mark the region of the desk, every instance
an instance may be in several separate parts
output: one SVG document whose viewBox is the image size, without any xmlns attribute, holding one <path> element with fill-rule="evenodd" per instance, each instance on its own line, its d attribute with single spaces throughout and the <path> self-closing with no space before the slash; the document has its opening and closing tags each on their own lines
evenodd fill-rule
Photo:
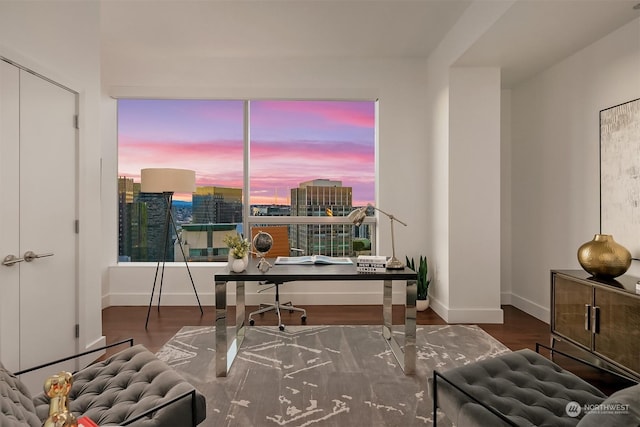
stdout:
<svg viewBox="0 0 640 427">
<path fill-rule="evenodd" d="M 267 281 L 277 283 L 296 281 L 383 281 L 383 316 L 384 322 L 382 328 L 383 335 L 406 375 L 415 374 L 416 356 L 415 342 L 416 336 L 416 298 L 417 292 L 416 273 L 408 268 L 401 270 L 389 270 L 379 273 L 357 273 L 355 265 L 274 265 L 274 260 L 269 260 L 273 267 L 266 272 L 261 272 L 256 268 L 257 260 L 251 260 L 247 269 L 239 274 L 227 270 L 214 276 L 216 313 L 215 328 L 216 374 L 219 378 L 226 376 L 241 345 L 245 334 L 245 281 Z M 392 284 L 393 280 L 401 280 L 406 282 L 405 295 L 404 351 L 392 332 Z M 235 336 L 229 341 L 227 327 L 227 283 L 236 283 L 236 315 Z"/>
</svg>

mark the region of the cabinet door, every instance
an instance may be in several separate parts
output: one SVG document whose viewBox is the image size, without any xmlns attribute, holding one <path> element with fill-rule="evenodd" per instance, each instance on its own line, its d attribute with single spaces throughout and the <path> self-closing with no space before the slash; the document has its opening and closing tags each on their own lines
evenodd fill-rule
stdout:
<svg viewBox="0 0 640 427">
<path fill-rule="evenodd" d="M 594 351 L 599 354 L 634 371 L 636 374 L 640 374 L 640 299 L 605 289 L 595 288 L 595 304 L 599 309 L 599 330 L 594 336 Z"/>
<path fill-rule="evenodd" d="M 588 329 L 590 319 L 591 307 L 593 296 L 593 287 L 567 278 L 558 274 L 554 275 L 553 292 L 553 297 L 554 301 L 553 308 L 552 332 L 570 340 L 590 350 L 592 342 L 592 332 Z"/>
</svg>

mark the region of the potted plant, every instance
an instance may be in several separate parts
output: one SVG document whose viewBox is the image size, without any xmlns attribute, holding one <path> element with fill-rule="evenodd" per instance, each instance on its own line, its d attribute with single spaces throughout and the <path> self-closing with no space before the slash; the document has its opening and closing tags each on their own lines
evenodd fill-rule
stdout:
<svg viewBox="0 0 640 427">
<path fill-rule="evenodd" d="M 248 264 L 248 256 L 250 248 L 250 243 L 248 239 L 244 238 L 238 233 L 234 234 L 228 234 L 222 239 L 229 249 L 229 254 L 228 263 L 231 270 L 235 272 L 241 272 L 245 270 Z"/>
<path fill-rule="evenodd" d="M 406 260 L 406 265 L 417 273 L 417 298 L 416 307 L 418 311 L 423 311 L 427 309 L 429 304 L 428 295 L 428 291 L 430 280 L 428 273 L 428 266 L 427 257 L 420 255 L 417 269 L 413 258 L 409 259 L 407 255 Z"/>
</svg>

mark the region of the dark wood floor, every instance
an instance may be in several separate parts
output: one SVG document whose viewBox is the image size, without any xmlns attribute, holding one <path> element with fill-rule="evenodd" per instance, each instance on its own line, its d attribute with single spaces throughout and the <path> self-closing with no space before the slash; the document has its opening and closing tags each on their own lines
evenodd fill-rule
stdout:
<svg viewBox="0 0 640 427">
<path fill-rule="evenodd" d="M 103 309 L 103 332 L 108 344 L 132 337 L 135 344 L 142 344 L 155 353 L 183 326 L 210 326 L 215 324 L 214 307 L 203 307 L 204 315 L 200 314 L 198 307 L 172 306 L 152 307 L 148 328 L 145 331 L 145 323 L 148 307 L 132 306 L 114 306 Z M 535 349 L 535 343 L 550 344 L 550 330 L 549 325 L 512 306 L 504 306 L 504 324 L 478 324 L 482 329 L 513 351 L 525 348 Z M 307 309 L 307 325 L 383 325 L 382 305 L 365 305 L 349 306 L 341 305 L 303 307 Z M 587 369 L 570 361 L 556 362 L 589 381 L 608 394 L 627 385 L 610 376 L 603 376 L 599 371 L 589 368 Z M 444 320 L 429 308 L 424 312 L 417 312 L 417 325 L 447 324 Z M 254 318 L 257 325 L 277 325 L 276 315 L 272 312 Z M 300 325 L 300 314 L 286 311 L 282 312 L 284 325 Z M 403 306 L 394 306 L 393 315 L 393 324 L 403 324 Z M 229 308 L 228 319 L 235 319 L 234 307 Z M 246 313 L 258 308 L 254 306 L 247 306 Z M 580 355 L 565 346 L 558 348 Z"/>
<path fill-rule="evenodd" d="M 158 312 L 157 306 L 152 307 L 148 329 L 144 328 L 148 307 L 113 306 L 103 310 L 103 333 L 109 343 L 128 338 L 134 338 L 135 343 L 143 344 L 152 351 L 156 351 L 183 326 L 214 325 L 214 307 L 203 307 L 205 315 L 201 316 L 198 307 L 162 306 Z M 527 348 L 535 349 L 535 342 L 548 344 L 550 339 L 549 325 L 511 306 L 503 306 L 505 324 L 479 324 L 483 329 L 512 350 Z M 351 306 L 341 305 L 321 306 L 307 306 L 307 325 L 383 325 L 382 306 L 372 305 L 363 305 Z M 444 320 L 429 308 L 424 312 L 418 312 L 417 321 L 418 325 L 445 324 Z M 284 325 L 300 325 L 300 313 L 290 313 L 286 310 L 282 312 Z M 271 312 L 255 318 L 257 325 L 277 325 L 275 313 Z M 393 324 L 403 324 L 402 306 L 396 306 L 393 311 Z M 232 306 L 227 318 L 234 319 L 234 311 Z M 249 306 L 246 313 L 258 308 Z"/>
</svg>

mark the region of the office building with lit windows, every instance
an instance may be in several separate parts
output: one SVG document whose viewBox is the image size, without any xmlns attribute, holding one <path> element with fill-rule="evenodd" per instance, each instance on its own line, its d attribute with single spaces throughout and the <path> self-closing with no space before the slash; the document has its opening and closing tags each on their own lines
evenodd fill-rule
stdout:
<svg viewBox="0 0 640 427">
<path fill-rule="evenodd" d="M 343 187 L 342 182 L 326 179 L 317 179 L 300 183 L 299 187 L 291 189 L 291 216 L 346 216 L 352 211 L 352 187 Z M 291 225 L 291 245 L 302 250 L 307 254 L 318 254 L 332 256 L 350 256 L 352 249 L 352 225 L 323 224 Z"/>
<path fill-rule="evenodd" d="M 197 188 L 195 193 L 193 193 L 193 224 L 221 224 L 238 223 L 242 222 L 242 189 L 238 188 L 233 188 L 213 186 L 203 186 Z"/>
</svg>

